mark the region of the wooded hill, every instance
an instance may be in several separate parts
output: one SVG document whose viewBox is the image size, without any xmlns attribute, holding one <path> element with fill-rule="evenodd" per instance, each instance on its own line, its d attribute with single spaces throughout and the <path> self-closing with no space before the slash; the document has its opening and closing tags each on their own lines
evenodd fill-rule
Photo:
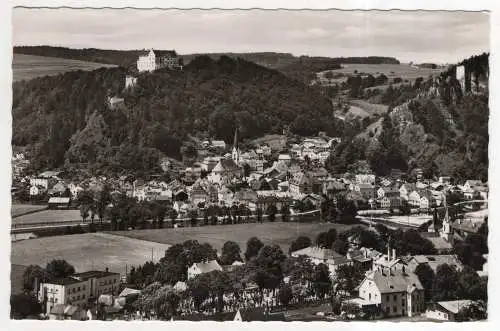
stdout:
<svg viewBox="0 0 500 331">
<path fill-rule="evenodd" d="M 310 135 L 322 131 L 335 137 L 342 133 L 342 125 L 332 115 L 332 106 L 329 100 L 314 89 L 289 78 L 277 71 L 240 59 L 234 59 L 224 56 L 215 61 L 205 55 L 194 59 L 181 71 L 158 70 L 153 73 L 139 74 L 136 89 L 123 91 L 127 71 L 123 68 L 101 69 L 89 72 L 76 71 L 53 77 L 43 77 L 13 84 L 13 145 L 29 147 L 33 155 L 33 166 L 38 169 L 58 167 L 65 163 L 81 163 L 99 168 L 116 170 L 125 169 L 151 171 L 157 169 L 161 155 L 179 158 L 188 135 L 204 134 L 231 142 L 235 127 L 239 125 L 242 138 L 253 138 L 269 133 L 281 133 L 286 128 L 299 135 Z M 112 110 L 107 104 L 107 96 L 122 96 L 125 100 L 124 105 Z"/>
<path fill-rule="evenodd" d="M 266 52 L 244 53 L 229 53 L 222 53 L 187 54 L 181 56 L 185 65 L 199 56 L 208 56 L 213 60 L 217 61 L 221 56 L 227 56 L 234 59 L 239 58 L 256 63 L 265 67 L 276 69 L 280 71 L 289 77 L 300 81 L 307 84 L 314 78 L 316 72 L 328 70 L 339 69 L 342 63 L 381 64 L 381 63 L 396 64 L 400 62 L 394 58 L 373 56 L 363 57 L 338 57 L 334 58 L 324 57 L 295 56 L 288 53 Z M 108 64 L 113 64 L 128 68 L 135 66 L 136 62 L 141 50 L 110 50 L 90 48 L 80 49 L 75 49 L 62 47 L 42 46 L 14 46 L 13 53 L 71 59 Z"/>
</svg>

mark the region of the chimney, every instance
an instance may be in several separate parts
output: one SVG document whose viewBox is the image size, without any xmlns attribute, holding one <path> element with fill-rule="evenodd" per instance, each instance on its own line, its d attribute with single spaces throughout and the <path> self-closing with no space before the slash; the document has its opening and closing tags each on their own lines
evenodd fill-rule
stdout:
<svg viewBox="0 0 500 331">
<path fill-rule="evenodd" d="M 106 272 L 109 272 L 109 268 L 107 266 L 105 269 Z"/>
</svg>

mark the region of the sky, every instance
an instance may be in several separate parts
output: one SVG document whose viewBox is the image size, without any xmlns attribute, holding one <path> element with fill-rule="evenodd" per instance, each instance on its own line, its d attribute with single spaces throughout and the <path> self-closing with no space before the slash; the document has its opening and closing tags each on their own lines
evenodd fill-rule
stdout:
<svg viewBox="0 0 500 331">
<path fill-rule="evenodd" d="M 181 54 L 221 52 L 256 52 L 269 51 L 289 53 L 300 55 L 337 57 L 344 56 L 392 56 L 403 62 L 416 62 L 453 63 L 473 55 L 489 51 L 489 14 L 484 12 L 404 11 L 346 11 L 228 10 L 159 10 L 115 9 L 36 9 L 14 8 L 12 17 L 13 29 L 13 45 L 48 45 L 78 48 L 131 49 L 174 49 Z"/>
</svg>

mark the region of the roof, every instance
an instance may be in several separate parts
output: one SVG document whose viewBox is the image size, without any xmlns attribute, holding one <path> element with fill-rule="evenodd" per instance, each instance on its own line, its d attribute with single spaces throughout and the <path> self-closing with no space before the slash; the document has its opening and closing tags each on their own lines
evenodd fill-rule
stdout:
<svg viewBox="0 0 500 331">
<path fill-rule="evenodd" d="M 451 301 L 441 301 L 436 303 L 448 311 L 453 313 L 456 314 L 458 313 L 460 309 L 470 305 L 474 301 L 470 300 L 455 300 Z"/>
<path fill-rule="evenodd" d="M 142 292 L 140 290 L 129 288 L 125 288 L 119 295 L 119 297 L 125 297 L 131 295 L 138 295 Z"/>
<path fill-rule="evenodd" d="M 154 52 L 156 57 L 177 57 L 177 54 L 175 50 L 164 50 L 166 51 L 161 50 L 157 50 L 155 51 Z"/>
<path fill-rule="evenodd" d="M 321 260 L 327 260 L 326 263 L 329 264 L 339 265 L 340 264 L 348 263 L 350 261 L 346 257 L 336 252 L 331 249 L 321 248 L 315 246 L 311 246 L 292 252 L 292 256 L 302 256 L 302 255 Z"/>
<path fill-rule="evenodd" d="M 302 172 L 297 172 L 299 173 L 295 173 L 291 181 L 290 180 L 290 184 L 298 185 L 302 185 L 310 182 L 310 180 L 309 176 L 308 176 Z"/>
<path fill-rule="evenodd" d="M 174 291 L 175 290 L 180 291 L 180 292 L 188 290 L 187 289 L 187 284 L 185 282 L 179 281 L 173 286 Z"/>
<path fill-rule="evenodd" d="M 233 171 L 238 170 L 239 168 L 233 160 L 228 158 L 223 158 L 225 159 L 221 159 L 213 169 L 212 172 L 216 172 Z"/>
<path fill-rule="evenodd" d="M 202 273 L 206 273 L 217 270 L 219 271 L 223 271 L 221 267 L 216 260 L 211 260 L 211 261 L 196 263 L 195 263 L 190 267 L 196 266 L 201 272 Z"/>
<path fill-rule="evenodd" d="M 93 271 L 88 271 L 80 273 L 75 274 L 71 277 L 74 277 L 82 280 L 86 280 L 92 278 L 102 278 L 107 276 L 116 275 L 121 275 L 118 273 L 116 273 L 104 271 L 99 271 L 95 270 Z"/>
<path fill-rule="evenodd" d="M 414 289 L 423 290 L 423 287 L 418 278 L 417 275 L 412 272 L 392 269 L 389 273 L 389 270 L 375 270 L 369 273 L 365 279 L 373 281 L 381 293 L 412 292 Z"/>
<path fill-rule="evenodd" d="M 69 204 L 70 202 L 70 198 L 68 197 L 50 197 L 48 201 L 49 204 L 53 203 L 58 204 L 60 203 L 65 204 Z"/>
<path fill-rule="evenodd" d="M 83 281 L 76 279 L 72 277 L 62 277 L 64 278 L 60 278 L 49 281 L 47 284 L 64 285 L 69 285 L 79 283 Z"/>
<path fill-rule="evenodd" d="M 432 268 L 435 273 L 438 266 L 443 264 L 447 264 L 451 266 L 455 266 L 458 272 L 463 269 L 463 264 L 461 263 L 456 255 L 416 255 L 412 258 L 419 264 L 428 264 Z"/>
</svg>

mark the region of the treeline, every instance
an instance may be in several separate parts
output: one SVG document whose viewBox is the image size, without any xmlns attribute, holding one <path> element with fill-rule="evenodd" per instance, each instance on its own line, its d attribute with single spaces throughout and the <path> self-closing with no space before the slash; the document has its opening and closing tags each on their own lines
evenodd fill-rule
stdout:
<svg viewBox="0 0 500 331">
<path fill-rule="evenodd" d="M 156 166 L 162 154 L 179 159 L 187 135 L 205 134 L 230 143 L 237 125 L 242 139 L 258 137 L 270 133 L 281 133 L 286 128 L 299 135 L 313 135 L 321 131 L 338 136 L 343 127 L 331 114 L 331 104 L 320 92 L 291 79 L 274 70 L 265 68 L 248 61 L 223 57 L 216 61 L 206 57 L 198 57 L 181 71 L 159 70 L 153 73 L 139 75 L 137 88 L 123 92 L 126 72 L 123 68 L 101 69 L 89 72 L 69 72 L 61 76 L 39 78 L 25 82 L 18 82 L 13 85 L 13 146 L 30 146 L 35 156 L 32 162 L 37 169 L 58 167 L 65 163 L 83 164 L 99 168 L 108 167 L 115 169 L 150 170 Z M 116 109 L 110 109 L 106 98 L 111 95 L 124 96 L 124 104 Z"/>
<path fill-rule="evenodd" d="M 118 65 L 124 67 L 128 67 L 135 64 L 139 55 L 143 51 L 139 50 L 111 50 L 91 48 L 76 49 L 64 47 L 44 46 L 14 46 L 13 51 L 14 54 L 21 54 L 43 56 L 77 60 Z"/>
</svg>

